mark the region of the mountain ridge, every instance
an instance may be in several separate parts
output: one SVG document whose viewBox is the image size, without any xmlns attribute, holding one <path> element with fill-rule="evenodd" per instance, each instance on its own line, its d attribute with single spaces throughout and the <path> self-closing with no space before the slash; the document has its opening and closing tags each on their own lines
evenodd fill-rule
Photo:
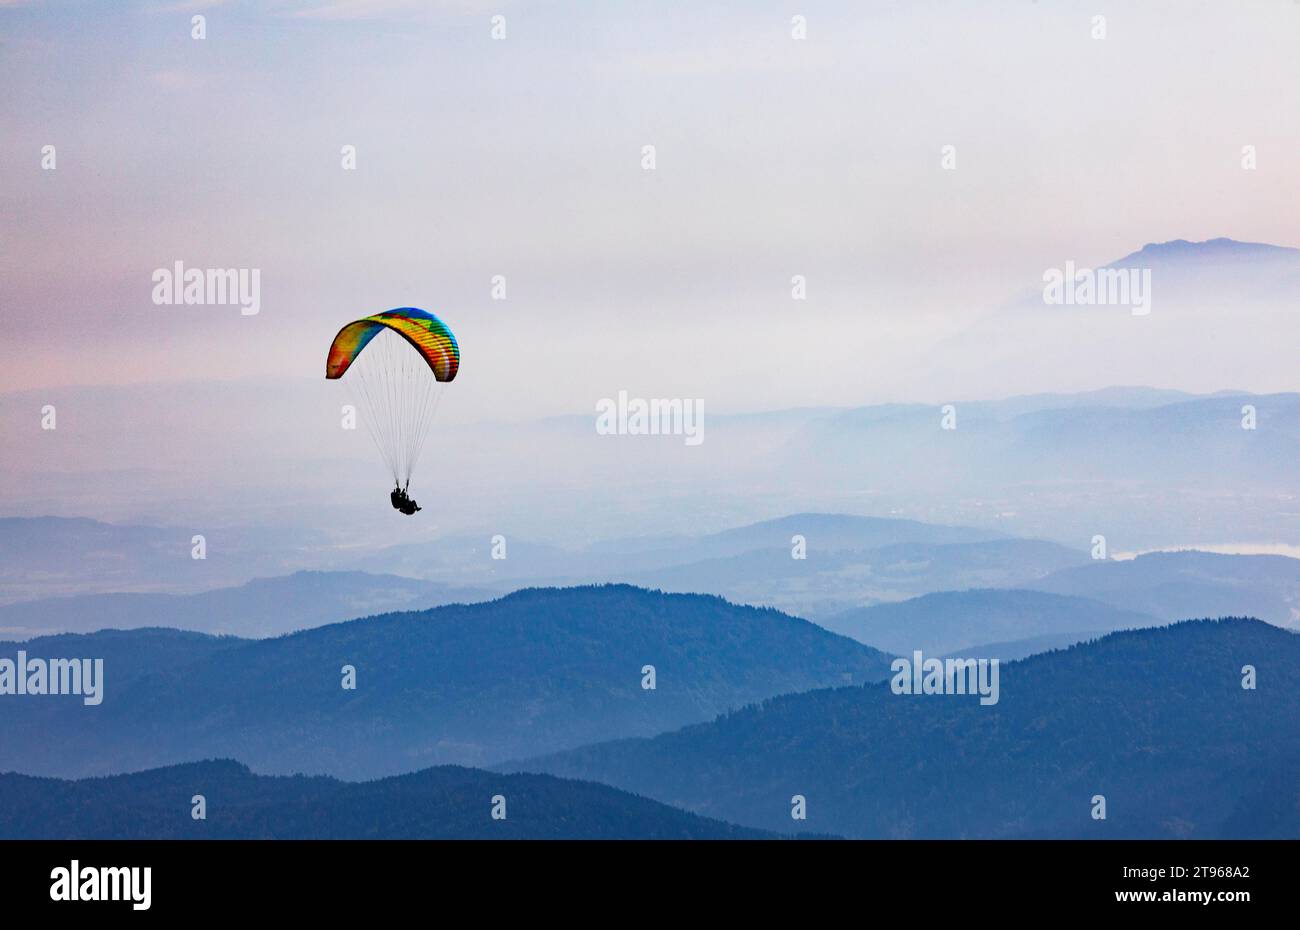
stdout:
<svg viewBox="0 0 1300 930">
<path fill-rule="evenodd" d="M 176 763 L 194 757 L 235 756 L 264 772 L 310 771 L 346 777 L 372 777 L 448 763 L 479 765 L 550 748 L 575 746 L 612 736 L 661 732 L 770 695 L 834 683 L 883 679 L 888 673 L 887 655 L 777 610 L 733 605 L 716 596 L 669 594 L 616 585 L 523 589 L 489 602 L 380 614 L 259 640 L 196 639 L 200 655 L 189 658 L 169 647 L 131 650 L 137 639 L 157 642 L 162 634 L 94 634 L 79 643 L 116 644 L 105 665 L 103 705 L 84 708 L 76 698 L 0 702 L 0 766 L 43 775 L 80 776 Z M 17 652 L 24 644 L 0 644 L 0 654 Z M 351 668 L 354 688 L 344 687 Z"/>
<path fill-rule="evenodd" d="M 504 771 L 529 771 L 593 779 L 728 821 L 777 831 L 790 829 L 789 800 L 793 792 L 807 796 L 805 829 L 853 837 L 910 838 L 1043 836 L 1081 838 L 1300 836 L 1300 774 L 1294 747 L 1300 744 L 1300 635 L 1250 618 L 1222 618 L 1123 632 L 1005 664 L 1000 671 L 1000 701 L 985 708 L 975 696 L 896 695 L 886 682 L 775 697 L 716 719 L 651 738 L 619 740 L 501 766 Z M 1295 800 L 1286 819 L 1276 819 L 1279 804 L 1258 797 L 1254 787 L 1261 778 L 1289 785 Z M 1094 820 L 1090 812 L 1097 794 L 1107 800 L 1108 820 Z M 1256 669 L 1256 689 L 1242 688 L 1244 667 Z"/>
<path fill-rule="evenodd" d="M 9 839 L 698 839 L 762 839 L 776 836 L 705 818 L 602 785 L 544 776 L 509 776 L 453 765 L 362 782 L 346 782 L 323 776 L 271 776 L 254 774 L 246 765 L 226 758 L 74 781 L 0 772 L 0 838 Z M 204 819 L 192 818 L 195 795 L 204 795 Z M 494 808 L 505 816 L 493 817 Z"/>
</svg>

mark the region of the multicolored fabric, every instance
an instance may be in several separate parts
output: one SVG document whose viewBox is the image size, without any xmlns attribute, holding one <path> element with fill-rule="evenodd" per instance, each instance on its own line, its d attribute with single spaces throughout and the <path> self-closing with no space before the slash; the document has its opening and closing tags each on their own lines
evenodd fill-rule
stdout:
<svg viewBox="0 0 1300 930">
<path fill-rule="evenodd" d="M 459 365 L 459 348 L 455 337 L 442 321 L 432 314 L 417 308 L 407 308 L 390 310 L 360 319 L 345 325 L 334 338 L 327 357 L 326 379 L 337 379 L 341 377 L 374 336 L 383 328 L 389 328 L 404 337 L 423 357 L 439 382 L 450 382 L 455 378 Z"/>
</svg>

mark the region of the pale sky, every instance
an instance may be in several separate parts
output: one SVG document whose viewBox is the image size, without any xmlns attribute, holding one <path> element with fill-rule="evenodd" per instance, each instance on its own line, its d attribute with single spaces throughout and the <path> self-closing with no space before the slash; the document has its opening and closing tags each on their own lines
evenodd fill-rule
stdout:
<svg viewBox="0 0 1300 930">
<path fill-rule="evenodd" d="M 713 411 L 1102 387 L 1113 378 L 1165 387 L 1282 389 L 1294 363 L 1231 353 L 1213 373 L 1143 355 L 1145 368 L 1084 372 L 980 369 L 946 379 L 934 353 L 1068 259 L 1101 265 L 1154 241 L 1224 237 L 1300 247 L 1300 3 L 1191 3 L 503 3 L 305 2 L 9 3 L 0 6 L 0 391 L 86 384 L 318 377 L 329 340 L 344 321 L 394 306 L 417 305 L 440 314 L 459 335 L 464 358 L 450 419 L 492 419 L 590 412 L 595 399 L 618 393 L 708 398 Z M 230 307 L 154 307 L 150 274 L 179 260 L 192 267 L 260 268 L 263 309 L 251 318 Z M 1269 341 L 1294 346 L 1300 327 L 1293 316 Z M 790 277 L 807 276 L 808 300 L 790 300 Z M 490 300 L 491 276 L 506 276 L 508 300 Z M 357 146 L 357 171 L 340 168 L 341 146 Z M 207 39 L 192 40 L 190 16 L 207 16 Z M 1257 147 L 1258 169 L 1241 170 L 1241 148 Z M 642 145 L 656 146 L 657 170 L 641 169 Z M 957 170 L 941 170 L 942 146 L 956 146 Z M 56 145 L 57 169 L 41 170 L 43 145 Z M 791 39 L 793 15 L 806 16 L 807 40 Z M 504 15 L 507 39 L 493 41 L 491 16 Z M 1105 40 L 1092 38 L 1096 13 L 1107 15 Z"/>
</svg>

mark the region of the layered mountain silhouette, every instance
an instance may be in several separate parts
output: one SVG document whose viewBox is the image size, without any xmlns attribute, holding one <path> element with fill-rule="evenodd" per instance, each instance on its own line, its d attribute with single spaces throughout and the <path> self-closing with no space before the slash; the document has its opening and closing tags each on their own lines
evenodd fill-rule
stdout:
<svg viewBox="0 0 1300 930">
<path fill-rule="evenodd" d="M 662 590 L 716 594 L 738 603 L 777 607 L 858 638 L 852 612 L 873 605 L 906 601 L 927 594 L 974 588 L 1023 588 L 1084 598 L 1167 621 L 1203 614 L 1255 616 L 1288 627 L 1300 619 L 1300 560 L 1282 556 L 1221 554 L 1190 551 L 1152 553 L 1124 561 L 1093 561 L 1085 552 L 1043 540 L 1000 538 L 979 530 L 896 520 L 820 514 L 799 514 L 702 538 L 621 540 L 572 551 L 525 545 L 512 550 L 512 571 L 526 576 L 546 565 L 573 581 L 619 580 Z M 48 598 L 0 605 L 0 634 L 19 639 L 58 632 L 158 626 L 252 637 L 270 636 L 378 612 L 485 600 L 512 583 L 509 572 L 476 586 L 360 572 L 302 572 L 189 595 L 129 592 Z M 1062 627 L 1064 602 L 1043 601 L 1043 623 L 1016 631 L 978 630 L 978 621 L 991 616 L 981 603 L 954 604 L 950 598 L 918 602 L 914 607 L 965 611 L 956 621 L 976 632 L 975 643 L 1034 637 L 1062 630 L 1087 633 L 1141 625 L 1146 621 Z M 410 549 L 412 568 L 422 551 L 451 578 L 474 576 L 468 565 L 476 559 L 491 562 L 481 542 L 463 539 Z M 804 538 L 806 559 L 791 558 L 794 536 Z M 672 563 L 671 559 L 699 556 L 697 561 Z M 98 535 L 108 525 L 88 522 Z M 618 570 L 620 561 L 641 568 Z M 1026 595 L 986 595 L 1023 599 Z"/>
<path fill-rule="evenodd" d="M 166 627 L 261 638 L 382 611 L 479 601 L 521 586 L 622 582 L 674 592 L 715 594 L 737 603 L 774 607 L 860 638 L 853 611 L 966 589 L 1027 589 L 1082 598 L 1167 621 L 1202 615 L 1250 615 L 1289 627 L 1300 621 L 1300 560 L 1282 556 L 1218 554 L 1192 551 L 1156 552 L 1125 561 L 1094 561 L 1085 551 L 1046 540 L 1007 537 L 990 530 L 837 514 L 801 513 L 708 535 L 615 539 L 572 549 L 513 541 L 509 559 L 491 559 L 487 540 L 462 537 L 392 547 L 362 560 L 444 580 L 350 571 L 305 571 L 192 594 L 129 592 L 45 598 L 0 605 L 0 634 L 19 639 L 65 631 Z M 3 572 L 52 584 L 59 578 L 57 548 L 89 561 L 92 588 L 114 578 L 126 587 L 139 586 L 151 571 L 161 579 L 194 563 L 169 531 L 82 520 L 0 520 L 0 545 L 12 558 Z M 998 612 L 969 598 L 960 604 L 950 595 L 892 611 L 942 610 L 972 635 L 951 646 L 1020 642 L 1065 632 L 1085 635 L 1149 622 L 1138 618 L 1114 622 L 1070 621 L 1064 602 L 1043 601 L 1041 617 L 1009 603 Z M 1114 389 L 1076 400 L 1085 409 L 1162 410 L 1168 393 Z M 1019 417 L 1069 399 L 1045 395 L 1018 399 Z M 1004 629 L 996 617 L 1018 612 L 1026 622 Z M 118 565 L 116 575 L 96 575 L 95 560 Z M 169 542 L 165 556 L 154 553 L 161 532 Z M 1025 594 L 988 595 L 984 598 L 1025 599 Z M 17 581 L 10 590 L 27 590 L 27 582 Z M 793 558 L 796 540 L 805 558 Z"/>
<path fill-rule="evenodd" d="M 1087 554 L 1044 540 L 994 539 L 971 542 L 903 542 L 862 550 L 834 548 L 815 533 L 805 537 L 807 550 L 804 559 L 792 559 L 789 541 L 784 547 L 755 550 L 737 555 L 631 575 L 634 584 L 675 591 L 704 591 L 738 602 L 776 607 L 818 620 L 851 607 L 884 601 L 892 601 L 953 587 L 1030 585 L 1063 568 L 1085 564 Z"/>
<path fill-rule="evenodd" d="M 1291 298 L 1272 307 L 1269 318 L 1242 317 L 1232 294 L 1212 295 L 1212 324 L 1232 330 L 1217 340 L 1165 298 L 1170 281 L 1155 267 L 1153 313 L 1138 319 L 1122 308 L 1032 308 L 1024 326 L 1036 327 L 1046 313 L 1061 351 L 1074 353 L 1078 328 L 1104 327 L 1106 348 L 1094 366 L 1077 358 L 1025 361 L 1052 371 L 1038 383 L 1061 384 L 1060 371 L 1076 372 L 1080 384 L 1131 384 L 1150 373 L 1150 350 L 1173 354 L 1197 393 L 1136 386 L 1000 397 L 975 380 L 956 397 L 855 407 L 812 407 L 739 415 L 710 413 L 708 442 L 680 462 L 674 443 L 602 442 L 586 414 L 558 421 L 445 428 L 440 439 L 476 450 L 454 482 L 474 504 L 457 505 L 454 525 L 431 512 L 405 524 L 393 523 L 384 486 L 374 487 L 368 458 L 345 464 L 320 447 L 319 427 L 296 424 L 294 445 L 284 422 L 306 410 L 334 418 L 315 382 L 154 392 L 136 386 L 67 389 L 59 408 L 79 418 L 78 432 L 56 432 L 0 461 L 0 508 L 9 513 L 159 513 L 180 527 L 110 527 L 51 517 L 0 519 L 0 602 L 106 591 L 193 593 L 304 569 L 394 574 L 502 592 L 528 584 L 630 581 L 639 572 L 789 544 L 788 537 L 742 538 L 731 553 L 694 545 L 720 533 L 682 534 L 739 526 L 790 512 L 870 513 L 979 529 L 968 541 L 1004 537 L 1043 538 L 1086 551 L 1094 534 L 1105 533 L 1114 551 L 1258 541 L 1300 544 L 1300 521 L 1286 504 L 1300 447 L 1300 394 L 1223 389 L 1254 382 L 1248 362 L 1262 352 L 1285 355 L 1287 341 L 1258 338 L 1289 317 L 1300 286 L 1300 268 L 1286 252 L 1277 276 L 1257 276 L 1248 263 L 1232 263 L 1235 284 L 1292 282 Z M 157 447 L 132 444 L 109 466 L 72 455 L 73 435 L 113 443 L 105 423 L 161 408 L 176 447 L 213 466 L 208 474 L 176 473 L 159 464 Z M 996 353 L 1038 351 L 1019 321 L 991 321 L 983 348 L 969 347 L 943 362 L 997 368 Z M 6 395 L 0 405 L 0 430 L 23 430 L 29 405 L 54 402 L 40 394 Z M 633 518 L 621 486 L 653 486 L 669 507 Z M 236 410 L 267 404 L 267 419 L 223 415 L 219 428 L 191 413 L 206 403 Z M 211 528 L 213 508 L 229 513 L 233 500 L 250 524 L 239 531 Z M 207 530 L 208 560 L 190 560 L 190 536 Z M 498 532 L 510 537 L 510 559 L 493 560 L 490 539 Z M 537 479 L 562 468 L 571 483 L 563 494 Z M 1143 366 L 1114 371 L 1105 363 L 1114 350 Z M 249 472 L 265 475 L 254 487 L 228 457 L 236 447 Z M 355 493 L 336 498 L 338 475 L 355 476 Z M 941 429 L 944 403 L 954 404 L 957 429 Z M 841 546 L 867 549 L 910 540 L 893 538 Z M 1228 353 L 1240 364 L 1208 382 Z M 629 526 L 645 526 L 643 539 L 620 539 Z M 1245 406 L 1255 409 L 1255 429 L 1242 429 Z M 1171 330 L 1185 331 L 1195 346 L 1174 343 Z M 502 474 L 482 467 L 489 462 L 511 463 Z M 149 480 L 113 480 L 120 469 Z M 196 500 L 196 483 L 214 495 Z M 475 493 L 493 489 L 492 503 Z"/>
<path fill-rule="evenodd" d="M 487 538 L 452 537 L 429 543 L 412 543 L 384 548 L 361 559 L 363 567 L 383 565 L 408 574 L 475 579 L 483 583 L 558 583 L 647 582 L 695 565 L 710 566 L 781 551 L 789 559 L 792 536 L 803 535 L 813 553 L 857 551 L 907 543 L 936 545 L 979 542 L 1006 538 L 1002 532 L 897 519 L 833 513 L 798 513 L 701 535 L 667 535 L 609 539 L 572 549 L 526 542 L 512 546 L 509 559 L 491 560 Z M 717 593 L 703 589 L 689 593 Z"/>
<path fill-rule="evenodd" d="M 753 839 L 771 836 L 688 813 L 602 785 L 533 775 L 505 775 L 449 765 L 374 781 L 351 783 L 324 777 L 280 777 L 256 775 L 235 761 L 215 760 L 110 777 L 71 781 L 0 773 L 0 839 Z M 206 818 L 192 818 L 194 796 L 203 795 Z"/>
<path fill-rule="evenodd" d="M 374 575 L 362 572 L 331 572 L 301 571 L 285 577 L 256 579 L 240 586 L 184 595 L 161 593 L 111 593 L 50 598 L 0 606 L 0 634 L 33 636 L 61 632 L 91 632 L 105 628 L 126 629 L 155 626 L 258 638 L 278 635 L 356 617 L 398 610 L 423 609 L 455 602 L 480 601 L 492 596 L 486 589 L 456 588 L 432 582 L 389 575 Z"/>
<path fill-rule="evenodd" d="M 1045 540 L 1015 539 L 996 531 L 899 519 L 823 513 L 800 513 L 698 537 L 655 537 L 614 540 L 571 551 L 533 547 L 493 568 L 496 583 L 507 577 L 539 583 L 618 582 L 675 592 L 713 594 L 738 603 L 773 607 L 814 619 L 866 603 L 896 600 L 953 586 L 1019 585 L 1037 581 L 1062 568 L 1085 564 L 1087 553 Z M 455 565 L 458 572 L 469 572 L 466 554 L 476 550 L 469 540 L 440 542 L 436 547 L 409 545 L 385 551 L 379 559 L 417 571 L 416 562 Z M 803 541 L 803 558 L 792 557 L 796 537 Z"/>
<path fill-rule="evenodd" d="M 158 590 L 159 580 L 173 577 L 189 554 L 190 536 L 156 527 L 111 524 L 84 518 L 36 517 L 0 517 L 0 602 L 64 594 L 70 590 L 91 591 Z"/>
<path fill-rule="evenodd" d="M 1130 560 L 1103 560 L 1061 570 L 1026 586 L 1060 594 L 1079 595 L 1119 607 L 1144 612 L 1168 621 L 1200 614 L 1253 616 L 1285 627 L 1300 624 L 1300 559 L 1275 555 L 1229 555 L 1199 551 L 1153 552 Z"/>
<path fill-rule="evenodd" d="M 1048 541 L 1011 539 L 992 531 L 898 519 L 806 512 L 702 536 L 668 536 L 611 540 L 571 549 L 514 540 L 507 559 L 492 559 L 488 538 L 450 537 L 426 543 L 395 545 L 351 560 L 390 571 L 382 574 L 353 571 L 306 571 L 195 593 L 125 591 L 24 600 L 0 606 L 0 635 L 22 638 L 52 633 L 159 626 L 252 637 L 272 636 L 367 614 L 483 600 L 522 587 L 620 582 L 678 592 L 715 594 L 739 603 L 772 606 L 809 618 L 883 600 L 895 600 L 951 586 L 1030 584 L 1059 569 L 1084 563 L 1086 554 Z M 178 576 L 192 576 L 194 563 L 177 533 L 146 527 L 121 527 L 89 521 L 40 520 L 0 521 L 0 540 L 10 533 L 15 569 L 56 584 L 58 564 L 92 551 L 116 552 L 117 574 L 99 578 L 91 569 L 85 583 L 97 589 L 113 577 L 127 590 L 154 576 L 158 587 L 176 586 Z M 794 538 L 803 538 L 806 558 L 791 558 Z"/>
<path fill-rule="evenodd" d="M 1015 651 L 1014 643 L 1042 639 L 1051 643 L 1045 648 L 1055 648 L 1118 630 L 1154 626 L 1163 622 L 1155 616 L 1124 610 L 1099 601 L 1026 590 L 979 589 L 936 593 L 896 603 L 878 605 L 841 613 L 819 621 L 826 628 L 893 654 L 910 655 L 917 648 L 931 655 L 943 655 L 995 643 Z"/>
<path fill-rule="evenodd" d="M 544 753 L 620 736 L 656 734 L 782 693 L 884 679 L 889 661 L 885 654 L 776 610 L 741 607 L 710 596 L 664 594 L 623 586 L 523 590 L 496 601 L 377 616 L 265 640 L 216 639 L 156 630 L 113 632 L 0 644 L 0 658 L 24 649 L 32 657 L 104 657 L 104 698 L 100 706 L 87 706 L 76 696 L 0 698 L 0 770 L 70 777 L 134 770 L 206 758 L 237 757 L 260 772 L 331 774 L 352 778 L 377 777 L 446 763 L 482 764 Z M 345 665 L 355 670 L 355 690 L 344 689 Z"/>
<path fill-rule="evenodd" d="M 1072 645 L 1101 637 L 1104 633 L 1097 631 L 1072 631 L 1062 633 L 1048 634 L 1015 640 L 985 643 L 962 648 L 944 656 L 963 659 L 997 658 L 1004 663 L 1029 657 L 1037 654 L 1066 648 Z"/>
<path fill-rule="evenodd" d="M 975 696 L 895 694 L 886 683 L 784 696 L 660 737 L 615 741 L 504 767 L 596 780 L 710 816 L 775 831 L 802 829 L 860 837 L 1041 837 L 1072 838 L 1300 836 L 1300 635 L 1252 619 L 1192 620 L 1167 627 L 1114 633 L 1099 640 L 1001 666 L 999 703 L 983 707 Z M 807 821 L 791 821 L 791 798 L 806 797 Z M 1256 688 L 1243 688 L 1245 666 L 1254 668 Z M 1105 798 L 1106 818 L 1093 819 L 1097 796 Z"/>
<path fill-rule="evenodd" d="M 1086 549 L 1103 528 L 1114 549 L 1142 549 L 1177 541 L 1181 544 L 1300 539 L 1292 519 L 1278 512 L 1295 486 L 1291 463 L 1300 457 L 1300 394 L 1265 395 L 1224 393 L 1151 404 L 1137 399 L 1123 405 L 1108 397 L 1093 403 L 1012 400 L 987 403 L 956 403 L 956 430 L 941 430 L 939 407 L 921 404 L 860 408 L 810 420 L 771 461 L 789 470 L 791 487 L 809 495 L 825 493 L 822 489 L 868 486 L 879 499 L 941 510 L 943 522 L 996 524 L 1011 535 L 1045 537 Z M 1244 405 L 1255 409 L 1256 429 L 1242 429 Z"/>
</svg>

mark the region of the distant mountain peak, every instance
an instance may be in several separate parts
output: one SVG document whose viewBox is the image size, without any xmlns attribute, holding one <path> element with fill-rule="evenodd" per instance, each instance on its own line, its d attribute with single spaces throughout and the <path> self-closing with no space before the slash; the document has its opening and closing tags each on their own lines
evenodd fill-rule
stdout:
<svg viewBox="0 0 1300 930">
<path fill-rule="evenodd" d="M 1300 258 L 1300 249 L 1281 246 L 1266 243 L 1246 242 L 1223 237 L 1197 242 L 1181 239 L 1159 242 L 1148 243 L 1139 250 L 1112 263 L 1111 267 L 1147 261 L 1187 261 L 1275 259 L 1280 258 Z"/>
</svg>

